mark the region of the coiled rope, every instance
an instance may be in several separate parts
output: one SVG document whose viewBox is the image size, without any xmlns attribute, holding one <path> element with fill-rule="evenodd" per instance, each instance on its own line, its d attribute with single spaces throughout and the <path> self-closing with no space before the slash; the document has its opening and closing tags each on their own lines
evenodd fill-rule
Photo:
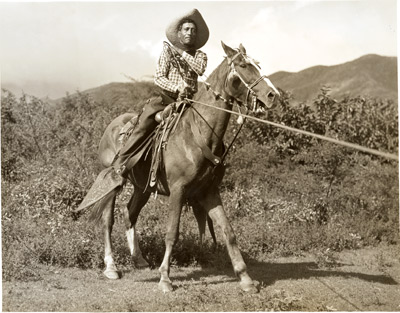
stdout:
<svg viewBox="0 0 400 313">
<path fill-rule="evenodd" d="M 251 119 L 261 123 L 270 125 L 276 127 L 291 131 L 316 138 L 333 143 L 357 150 L 375 155 L 394 160 L 399 161 L 398 155 L 393 154 L 380 151 L 375 149 L 367 148 L 363 146 L 356 144 L 317 134 L 280 124 L 266 120 L 254 117 L 246 114 L 240 113 L 230 110 L 218 107 L 191 99 L 186 100 L 196 103 L 229 113 L 241 116 L 245 118 Z"/>
</svg>

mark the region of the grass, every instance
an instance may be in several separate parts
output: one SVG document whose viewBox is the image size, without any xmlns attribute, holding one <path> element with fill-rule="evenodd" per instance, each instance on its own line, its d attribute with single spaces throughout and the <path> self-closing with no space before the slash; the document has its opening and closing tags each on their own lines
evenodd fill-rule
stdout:
<svg viewBox="0 0 400 313">
<path fill-rule="evenodd" d="M 246 186 L 224 184 L 221 190 L 226 211 L 236 233 L 239 246 L 246 260 L 266 260 L 271 257 L 290 256 L 300 256 L 307 252 L 314 253 L 322 266 L 335 265 L 334 253 L 347 249 L 355 249 L 380 243 L 398 244 L 398 231 L 397 196 L 388 194 L 396 188 L 391 181 L 396 179 L 389 166 L 379 165 L 373 161 L 369 163 L 368 172 L 364 173 L 362 165 L 352 165 L 351 172 L 337 183 L 346 185 L 346 189 L 333 188 L 329 197 L 325 195 L 326 189 L 322 188 L 317 175 L 310 175 L 308 166 L 290 166 L 285 162 L 280 161 L 263 169 L 262 176 L 255 173 L 253 177 L 256 183 Z M 84 269 L 103 269 L 103 246 L 101 229 L 87 223 L 88 212 L 76 215 L 70 211 L 84 194 L 81 188 L 84 181 L 77 183 L 73 173 L 51 178 L 55 171 L 51 167 L 42 173 L 39 180 L 35 176 L 14 186 L 2 181 L 3 280 L 39 280 L 33 269 L 42 264 L 54 266 L 77 267 Z M 217 235 L 220 245 L 216 251 L 212 250 L 211 238 L 208 234 L 204 250 L 198 250 L 198 229 L 191 209 L 183 211 L 180 232 L 180 238 L 173 255 L 173 264 L 177 266 L 191 266 L 195 265 L 231 267 L 218 228 Z M 137 224 L 143 254 L 153 268 L 160 266 L 164 252 L 164 239 L 168 209 L 168 200 L 160 196 L 157 200 L 151 199 L 142 212 Z M 121 269 L 133 267 L 127 246 L 122 214 L 132 187 L 121 193 L 117 201 L 113 239 L 115 260 Z M 369 179 L 360 179 L 367 174 L 375 177 L 372 187 Z M 228 173 L 226 182 L 233 181 L 233 172 Z"/>
<path fill-rule="evenodd" d="M 315 141 L 249 123 L 228 155 L 226 175 L 220 189 L 226 212 L 236 233 L 239 245 L 247 261 L 260 261 L 279 256 L 300 256 L 309 251 L 320 256 L 320 263 L 327 266 L 331 260 L 325 251 L 337 252 L 385 243 L 389 245 L 398 243 L 399 206 L 398 179 L 398 164 Z M 39 279 L 34 269 L 41 265 L 98 269 L 103 267 L 103 246 L 101 230 L 86 222 L 87 212 L 77 214 L 72 212 L 83 199 L 99 171 L 96 152 L 101 135 L 112 116 L 118 115 L 120 108 L 94 101 L 89 96 L 81 94 L 66 98 L 56 106 L 48 106 L 39 99 L 24 96 L 19 101 L 7 92 L 2 99 L 2 205 L 3 280 L 30 280 Z M 344 108 L 324 94 L 316 102 L 321 108 L 318 119 L 306 108 L 293 109 L 283 98 L 281 113 L 271 112 L 281 123 L 306 123 L 306 129 L 316 129 L 323 133 L 328 121 L 339 114 L 343 120 L 331 120 L 338 132 L 347 120 L 345 109 L 350 108 L 360 115 L 360 103 L 367 106 L 367 117 L 376 116 L 376 101 L 365 101 L 360 98 L 346 100 Z M 211 248 L 210 236 L 203 251 L 198 250 L 198 230 L 190 209 L 183 214 L 180 239 L 173 253 L 173 264 L 177 266 L 191 266 L 196 265 L 229 267 L 224 248 L 220 246 L 215 253 Z M 164 252 L 164 238 L 168 209 L 167 200 L 161 197 L 157 200 L 151 199 L 140 215 L 138 225 L 143 253 L 153 268 L 160 265 Z M 397 121 L 392 106 L 384 113 L 391 125 L 374 120 L 380 128 L 373 141 L 368 133 L 374 127 L 367 118 L 360 118 L 349 136 L 362 141 L 366 138 L 383 149 L 397 150 Z M 122 212 L 127 201 L 129 190 L 125 191 L 117 200 L 116 222 L 113 238 L 115 259 L 120 268 L 130 268 L 132 264 L 126 243 L 122 218 Z M 147 89 L 137 85 L 131 92 L 139 99 Z M 230 125 L 226 137 L 228 143 L 235 125 Z M 334 114 L 325 116 L 328 106 Z"/>
<path fill-rule="evenodd" d="M 172 266 L 171 277 L 175 289 L 173 293 L 164 295 L 158 289 L 159 274 L 157 269 L 138 270 L 131 268 L 122 270 L 122 279 L 115 281 L 107 280 L 102 274 L 102 269 L 79 269 L 40 265 L 35 269 L 41 276 L 40 280 L 3 282 L 3 311 L 10 311 L 122 311 L 170 311 L 315 311 L 396 311 L 398 304 L 398 283 L 393 278 L 399 277 L 399 250 L 393 250 L 393 246 L 382 246 L 351 251 L 347 250 L 334 254 L 338 261 L 335 266 L 321 267 L 318 260 L 313 255 L 279 258 L 271 258 L 267 261 L 248 261 L 249 274 L 260 283 L 260 294 L 246 294 L 241 291 L 230 267 L 202 266 Z M 380 254 L 385 261 L 387 272 L 381 272 L 375 258 Z"/>
</svg>

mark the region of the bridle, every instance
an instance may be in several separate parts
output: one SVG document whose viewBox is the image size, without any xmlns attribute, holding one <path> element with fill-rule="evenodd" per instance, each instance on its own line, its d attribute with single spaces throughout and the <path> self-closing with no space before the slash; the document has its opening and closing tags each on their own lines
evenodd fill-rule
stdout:
<svg viewBox="0 0 400 313">
<path fill-rule="evenodd" d="M 239 49 L 234 49 L 238 52 L 231 58 L 228 57 L 228 64 L 230 67 L 230 71 L 226 78 L 225 86 L 227 86 L 228 78 L 232 75 L 238 77 L 247 89 L 247 91 L 244 105 L 247 109 L 251 109 L 252 111 L 256 111 L 257 107 L 257 97 L 256 92 L 252 89 L 256 86 L 262 81 L 265 80 L 272 89 L 279 94 L 279 93 L 276 89 L 272 84 L 266 75 L 263 75 L 256 79 L 253 83 L 249 84 L 247 83 L 236 69 L 233 61 L 239 56 L 242 56 L 247 64 L 252 64 L 259 68 L 258 62 L 253 59 L 244 53 Z M 249 105 L 249 100 L 251 97 L 251 105 Z M 274 101 L 275 94 L 273 98 Z"/>
<path fill-rule="evenodd" d="M 263 75 L 250 84 L 247 83 L 236 69 L 233 61 L 238 57 L 242 56 L 246 63 L 255 65 L 259 68 L 258 62 L 250 57 L 244 52 L 239 49 L 234 49 L 238 52 L 232 57 L 227 57 L 228 64 L 231 68 L 226 77 L 225 84 L 226 87 L 228 81 L 228 77 L 231 75 L 238 77 L 247 89 L 246 98 L 245 103 L 234 97 L 230 96 L 230 99 L 226 99 L 218 92 L 211 87 L 209 83 L 204 82 L 206 90 L 211 90 L 217 100 L 221 100 L 230 105 L 233 105 L 234 100 L 237 104 L 240 113 L 240 104 L 244 106 L 246 111 L 249 111 L 249 100 L 251 96 L 251 108 L 255 112 L 257 108 L 257 97 L 256 92 L 252 89 L 256 86 L 264 79 L 270 88 L 272 88 L 279 96 L 279 92 L 270 81 L 267 76 Z M 214 165 L 214 169 L 220 164 L 225 164 L 223 162 L 234 143 L 244 124 L 244 120 L 243 117 L 241 122 L 237 121 L 240 125 L 236 133 L 229 146 L 225 150 L 223 154 L 220 158 L 214 155 L 209 148 L 205 145 L 201 145 L 205 150 L 209 150 L 206 154 L 211 155 L 207 158 L 212 161 Z M 166 41 L 164 43 L 170 51 L 173 59 L 177 63 L 179 71 L 183 79 L 182 72 L 171 47 Z M 200 76 L 195 69 L 191 69 Z"/>
<path fill-rule="evenodd" d="M 257 111 L 257 97 L 256 92 L 252 89 L 256 86 L 263 80 L 267 83 L 269 87 L 273 89 L 279 96 L 279 92 L 265 74 L 256 79 L 253 83 L 249 84 L 245 81 L 238 71 L 235 69 L 234 60 L 241 55 L 247 64 L 251 64 L 259 68 L 258 62 L 239 49 L 234 49 L 237 53 L 232 57 L 227 57 L 228 63 L 230 70 L 227 75 L 225 82 L 225 86 L 227 86 L 228 78 L 231 74 L 239 78 L 246 88 L 247 90 L 246 96 L 244 104 L 241 100 L 232 97 L 233 99 L 224 99 L 221 94 L 212 89 L 210 85 L 206 82 L 204 82 L 205 86 L 207 90 L 211 90 L 214 94 L 217 100 L 219 99 L 227 103 L 232 104 L 232 100 L 235 100 L 238 105 L 243 105 L 247 111 L 248 110 Z M 183 79 L 184 77 L 183 71 L 178 62 L 175 55 L 172 51 L 172 48 L 169 43 L 164 41 L 164 45 L 168 48 L 171 54 L 174 65 L 178 70 Z M 196 74 L 200 77 L 201 75 L 187 63 Z M 272 102 L 275 99 L 275 95 L 273 95 Z M 251 103 L 249 105 L 249 99 L 251 99 Z M 267 107 L 269 105 L 265 104 Z"/>
</svg>

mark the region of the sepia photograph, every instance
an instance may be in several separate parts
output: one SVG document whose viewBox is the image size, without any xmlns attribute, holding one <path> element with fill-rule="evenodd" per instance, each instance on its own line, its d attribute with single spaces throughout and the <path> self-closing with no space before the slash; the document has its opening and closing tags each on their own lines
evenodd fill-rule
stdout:
<svg viewBox="0 0 400 313">
<path fill-rule="evenodd" d="M 326 312 L 400 312 L 399 139 L 398 110 L 398 4 L 396 0 L 154 1 L 0 1 L 1 166 L 1 226 L 2 312 L 239 312 L 265 311 Z"/>
</svg>

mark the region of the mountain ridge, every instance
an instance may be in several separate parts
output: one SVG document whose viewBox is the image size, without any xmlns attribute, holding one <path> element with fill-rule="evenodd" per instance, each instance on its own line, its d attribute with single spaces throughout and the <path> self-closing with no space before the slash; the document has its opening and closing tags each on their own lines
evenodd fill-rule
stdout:
<svg viewBox="0 0 400 313">
<path fill-rule="evenodd" d="M 397 100 L 398 95 L 397 84 L 398 80 L 397 75 L 397 57 L 392 57 L 382 56 L 375 54 L 368 54 L 356 59 L 340 64 L 330 66 L 318 65 L 310 67 L 298 72 L 292 72 L 280 71 L 270 75 L 269 77 L 275 86 L 291 93 L 296 101 L 300 102 L 309 101 L 315 98 L 323 87 L 329 87 L 331 96 L 342 98 L 348 96 L 369 96 L 375 98 Z"/>
<path fill-rule="evenodd" d="M 329 66 L 323 65 L 316 65 L 297 72 L 291 72 L 282 70 L 269 75 L 269 78 L 275 86 L 291 94 L 293 98 L 292 103 L 298 103 L 312 101 L 319 95 L 322 88 L 328 88 L 330 96 L 338 100 L 348 96 L 353 97 L 359 96 L 375 98 L 383 100 L 388 99 L 398 102 L 398 87 L 397 64 L 397 57 L 385 56 L 374 54 L 368 54 L 344 63 Z M 155 90 L 154 82 L 144 81 L 124 82 L 112 82 L 96 87 L 85 90 L 80 92 L 90 94 L 97 102 L 105 101 L 114 105 L 121 105 L 125 106 L 132 102 L 132 97 L 138 88 L 145 88 L 151 95 Z M 51 103 L 60 103 L 64 97 L 54 99 L 46 98 Z"/>
</svg>

